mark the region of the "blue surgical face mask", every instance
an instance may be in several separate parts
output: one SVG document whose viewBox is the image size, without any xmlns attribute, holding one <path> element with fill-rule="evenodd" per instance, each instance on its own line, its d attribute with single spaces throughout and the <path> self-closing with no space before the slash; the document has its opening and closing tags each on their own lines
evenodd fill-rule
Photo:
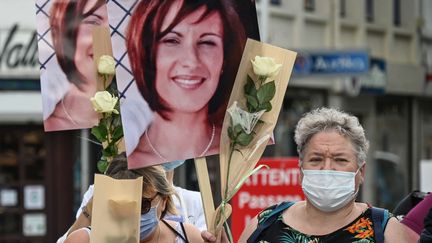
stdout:
<svg viewBox="0 0 432 243">
<path fill-rule="evenodd" d="M 184 160 L 178 160 L 174 161 L 162 164 L 162 168 L 163 167 L 165 171 L 171 171 L 180 166 L 186 161 Z"/>
<path fill-rule="evenodd" d="M 140 238 L 141 240 L 145 239 L 155 230 L 159 223 L 157 213 L 157 206 L 149 208 L 151 209 L 145 214 L 141 214 L 140 225 Z"/>
</svg>

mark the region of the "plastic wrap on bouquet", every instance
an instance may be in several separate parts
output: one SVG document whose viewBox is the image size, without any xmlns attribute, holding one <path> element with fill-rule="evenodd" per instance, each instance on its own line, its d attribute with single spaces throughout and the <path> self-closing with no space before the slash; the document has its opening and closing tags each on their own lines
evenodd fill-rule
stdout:
<svg viewBox="0 0 432 243">
<path fill-rule="evenodd" d="M 262 167 L 255 167 L 271 138 L 284 98 L 285 93 L 297 53 L 294 52 L 248 39 L 239 68 L 229 102 L 223 125 L 220 144 L 220 160 L 222 204 L 217 208 L 213 223 L 210 229 L 217 233 L 230 214 L 231 208 L 228 203 L 249 176 Z"/>
<path fill-rule="evenodd" d="M 104 175 L 96 174 L 95 179 L 92 219 L 90 241 L 92 243 L 139 243 L 139 231 L 140 217 L 142 186 L 142 177 L 135 179 L 125 179 L 117 180 Z"/>
</svg>

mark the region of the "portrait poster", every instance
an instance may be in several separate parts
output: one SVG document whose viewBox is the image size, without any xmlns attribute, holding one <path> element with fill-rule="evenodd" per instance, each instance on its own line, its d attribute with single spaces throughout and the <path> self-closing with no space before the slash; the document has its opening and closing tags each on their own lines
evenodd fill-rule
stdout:
<svg viewBox="0 0 432 243">
<path fill-rule="evenodd" d="M 44 125 L 45 131 L 52 131 L 91 128 L 99 122 L 99 116 L 93 109 L 90 99 L 101 87 L 100 83 L 98 89 L 98 77 L 94 60 L 93 41 L 92 32 L 95 27 L 108 27 L 108 20 L 105 0 L 36 0 L 36 6 L 38 49 L 40 66 L 40 74 Z"/>
<path fill-rule="evenodd" d="M 114 1 L 110 0 L 107 4 L 114 58 L 117 60 L 116 71 L 117 86 L 122 97 L 120 105 L 122 116 L 126 150 L 129 168 L 139 168 L 177 160 L 201 157 L 219 153 L 219 145 L 222 123 L 245 43 L 247 38 L 259 40 L 259 34 L 255 2 L 250 0 L 205 0 L 201 1 L 185 0 L 132 0 Z"/>
</svg>

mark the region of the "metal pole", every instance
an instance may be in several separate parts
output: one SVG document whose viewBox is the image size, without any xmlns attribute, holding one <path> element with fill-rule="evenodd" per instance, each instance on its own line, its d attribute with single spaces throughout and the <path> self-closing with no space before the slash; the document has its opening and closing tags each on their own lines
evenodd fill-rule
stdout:
<svg viewBox="0 0 432 243">
<path fill-rule="evenodd" d="M 88 142 L 89 134 L 89 130 L 87 129 L 82 129 L 81 132 L 80 152 L 81 170 L 81 197 L 85 193 L 89 186 L 89 140 Z"/>
<path fill-rule="evenodd" d="M 260 27 L 261 41 L 267 43 L 269 39 L 268 33 L 269 19 L 269 1 L 271 0 L 261 0 L 260 11 Z"/>
</svg>

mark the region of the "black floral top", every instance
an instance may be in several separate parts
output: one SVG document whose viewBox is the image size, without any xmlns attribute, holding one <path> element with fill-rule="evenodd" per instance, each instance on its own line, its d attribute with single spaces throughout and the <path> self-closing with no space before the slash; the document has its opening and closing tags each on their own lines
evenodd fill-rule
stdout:
<svg viewBox="0 0 432 243">
<path fill-rule="evenodd" d="M 296 230 L 285 224 L 282 219 L 282 214 L 280 214 L 277 220 L 273 224 L 260 234 L 256 242 L 263 243 L 274 243 L 278 242 L 283 243 L 343 243 L 375 243 L 374 235 L 374 231 L 371 212 L 371 208 L 369 208 L 352 222 L 336 231 L 326 235 L 307 235 Z M 258 221 L 260 222 L 271 212 L 272 207 L 261 212 L 258 216 Z"/>
</svg>

